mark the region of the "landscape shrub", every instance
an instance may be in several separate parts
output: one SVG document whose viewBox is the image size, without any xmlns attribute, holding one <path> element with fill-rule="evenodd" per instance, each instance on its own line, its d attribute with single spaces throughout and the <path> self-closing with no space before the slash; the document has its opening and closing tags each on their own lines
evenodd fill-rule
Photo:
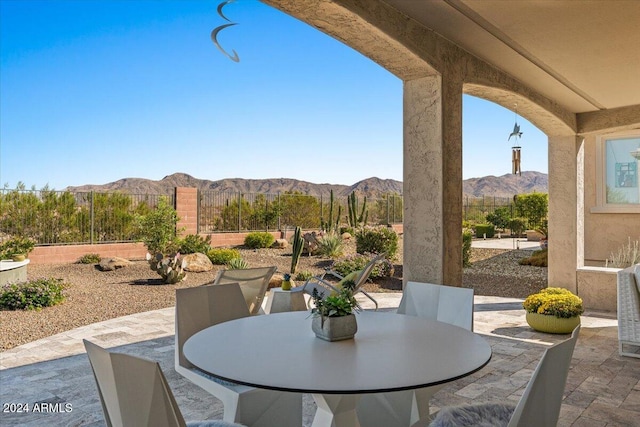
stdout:
<svg viewBox="0 0 640 427">
<path fill-rule="evenodd" d="M 630 237 L 628 237 L 628 244 L 621 247 L 617 253 L 612 253 L 610 258 L 606 260 L 606 266 L 616 268 L 627 268 L 640 262 L 640 241 L 632 242 Z"/>
<path fill-rule="evenodd" d="M 474 227 L 476 238 L 482 238 L 486 236 L 488 238 L 493 238 L 495 234 L 495 226 L 492 224 L 476 224 Z"/>
<path fill-rule="evenodd" d="M 61 279 L 48 278 L 19 283 L 7 284 L 0 288 L 0 308 L 10 310 L 14 310 L 25 309 L 29 310 L 38 309 L 55 305 L 61 303 L 65 298 L 64 291 L 65 285 Z"/>
<path fill-rule="evenodd" d="M 82 264 L 95 264 L 100 262 L 101 261 L 101 257 L 99 254 L 95 253 L 89 253 L 84 255 L 80 258 L 78 262 Z"/>
<path fill-rule="evenodd" d="M 206 253 L 211 262 L 215 265 L 225 265 L 229 263 L 233 259 L 241 258 L 241 254 L 237 249 L 229 248 L 212 248 Z"/>
<path fill-rule="evenodd" d="M 354 271 L 363 269 L 366 265 L 373 257 L 371 254 L 355 254 L 337 261 L 332 265 L 332 269 L 343 277 Z M 389 260 L 386 258 L 375 264 L 369 277 L 371 279 L 386 277 L 390 276 L 393 270 L 393 266 Z"/>
<path fill-rule="evenodd" d="M 11 259 L 15 255 L 28 255 L 33 249 L 35 245 L 35 240 L 27 237 L 20 236 L 16 236 L 6 240 L 0 244 L 0 259 Z"/>
<path fill-rule="evenodd" d="M 174 208 L 170 205 L 167 197 L 161 197 L 158 202 L 158 205 L 156 209 L 144 215 L 137 216 L 137 226 L 140 232 L 141 240 L 145 245 L 149 253 L 154 255 L 159 253 L 165 255 L 175 253 L 177 249 L 176 242 L 177 231 L 176 226 L 179 219 L 177 213 Z"/>
<path fill-rule="evenodd" d="M 227 267 L 232 270 L 237 269 L 245 269 L 249 268 L 249 266 L 247 262 L 242 258 L 233 258 L 228 262 Z"/>
<path fill-rule="evenodd" d="M 320 255 L 333 258 L 337 258 L 343 254 L 344 250 L 343 244 L 341 236 L 336 233 L 327 233 L 318 239 L 318 244 L 317 253 Z"/>
<path fill-rule="evenodd" d="M 210 243 L 211 241 L 211 234 L 204 238 L 198 235 L 189 234 L 183 238 L 178 239 L 176 243 L 178 247 L 178 252 L 182 254 L 189 254 L 198 253 L 207 254 L 211 247 Z"/>
<path fill-rule="evenodd" d="M 275 241 L 275 239 L 271 233 L 265 232 L 252 232 L 246 236 L 244 241 L 244 245 L 252 249 L 267 248 L 271 246 Z"/>
<path fill-rule="evenodd" d="M 520 265 L 527 265 L 541 267 L 548 267 L 548 249 L 546 248 L 540 250 L 534 251 L 530 257 L 526 257 L 518 261 Z"/>
<path fill-rule="evenodd" d="M 354 234 L 354 228 L 349 226 L 343 226 L 339 228 L 340 236 L 346 232 L 353 236 Z"/>
<path fill-rule="evenodd" d="M 313 273 L 311 271 L 307 270 L 304 270 L 297 273 L 294 280 L 301 281 L 305 282 L 313 277 Z"/>
<path fill-rule="evenodd" d="M 504 230 L 504 229 L 509 228 L 509 222 L 511 219 L 511 208 L 508 206 L 503 206 L 495 208 L 494 212 L 486 214 L 486 222 L 493 224 L 496 228 Z"/>
<path fill-rule="evenodd" d="M 356 252 L 359 254 L 363 254 L 367 253 L 376 254 L 385 253 L 388 259 L 394 259 L 398 249 L 398 236 L 392 228 L 384 226 L 377 226 L 375 227 L 364 227 L 356 231 Z"/>
<path fill-rule="evenodd" d="M 512 235 L 516 235 L 517 236 L 522 235 L 527 228 L 527 222 L 526 218 L 518 217 L 510 220 L 509 224 L 509 228 L 511 231 Z"/>
<path fill-rule="evenodd" d="M 463 242 L 462 254 L 463 260 L 463 267 L 468 267 L 471 265 L 470 258 L 473 235 L 472 231 L 469 229 L 464 229 L 462 234 Z"/>
</svg>

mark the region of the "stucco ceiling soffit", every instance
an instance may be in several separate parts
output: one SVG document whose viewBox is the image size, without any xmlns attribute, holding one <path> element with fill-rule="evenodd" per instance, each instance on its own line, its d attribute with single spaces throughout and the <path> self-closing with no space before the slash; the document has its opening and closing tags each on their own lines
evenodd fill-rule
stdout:
<svg viewBox="0 0 640 427">
<path fill-rule="evenodd" d="M 583 113 L 577 114 L 577 129 L 579 134 L 599 133 L 619 131 L 635 129 L 640 129 L 640 105 L 630 106 L 607 110 Z"/>
<path fill-rule="evenodd" d="M 347 1 L 305 0 L 261 0 L 266 4 L 276 8 L 312 26 L 349 46 L 372 60 L 403 80 L 408 80 L 438 74 L 434 68 L 409 49 L 387 34 L 376 25 L 371 24 L 367 18 L 375 20 L 375 16 L 385 12 L 375 7 L 362 11 L 359 2 Z M 379 6 L 379 1 L 375 1 L 371 3 Z"/>
</svg>

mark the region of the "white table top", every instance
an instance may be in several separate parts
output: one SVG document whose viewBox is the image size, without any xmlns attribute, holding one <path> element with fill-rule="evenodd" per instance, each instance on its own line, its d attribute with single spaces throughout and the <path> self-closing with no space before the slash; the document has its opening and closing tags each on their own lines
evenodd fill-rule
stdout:
<svg viewBox="0 0 640 427">
<path fill-rule="evenodd" d="M 223 323 L 198 332 L 185 343 L 183 350 L 187 359 L 200 369 L 222 379 L 260 388 L 309 393 L 332 394 L 370 393 L 420 388 L 461 378 L 483 368 L 491 359 L 491 347 L 482 337 L 462 328 L 443 323 L 395 313 L 363 312 L 357 314 L 358 330 L 353 340 L 330 342 L 317 338 L 310 327 L 312 319 L 309 312 L 291 312 L 249 317 Z"/>
</svg>

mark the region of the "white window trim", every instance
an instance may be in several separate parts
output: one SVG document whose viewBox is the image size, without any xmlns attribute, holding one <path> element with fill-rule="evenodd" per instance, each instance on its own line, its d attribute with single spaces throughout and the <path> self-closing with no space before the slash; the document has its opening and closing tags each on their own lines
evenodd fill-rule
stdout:
<svg viewBox="0 0 640 427">
<path fill-rule="evenodd" d="M 596 139 L 596 205 L 590 209 L 590 213 L 636 213 L 640 214 L 640 203 L 634 204 L 610 204 L 606 202 L 606 140 L 628 138 L 640 138 L 640 130 L 598 135 Z"/>
</svg>

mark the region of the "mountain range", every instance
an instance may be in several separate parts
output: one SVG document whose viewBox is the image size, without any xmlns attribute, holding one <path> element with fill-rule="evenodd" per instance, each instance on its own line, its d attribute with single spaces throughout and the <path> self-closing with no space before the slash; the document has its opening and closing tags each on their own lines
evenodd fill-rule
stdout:
<svg viewBox="0 0 640 427">
<path fill-rule="evenodd" d="M 385 193 L 403 194 L 403 185 L 401 181 L 372 177 L 359 181 L 352 185 L 328 184 L 319 184 L 288 178 L 256 179 L 229 178 L 214 181 L 196 178 L 184 173 L 175 173 L 160 180 L 152 180 L 140 178 L 125 178 L 102 185 L 87 185 L 67 187 L 66 191 L 77 192 L 93 191 L 100 192 L 109 192 L 118 191 L 134 194 L 170 194 L 175 187 L 196 187 L 202 192 L 223 192 L 266 193 L 273 194 L 296 191 L 305 194 L 313 195 L 328 194 L 332 189 L 337 197 L 344 197 L 354 191 L 361 195 L 373 198 Z M 524 171 L 521 176 L 510 174 L 467 179 L 463 181 L 463 195 L 471 197 L 511 197 L 516 194 L 548 191 L 548 174 L 532 171 Z"/>
</svg>

